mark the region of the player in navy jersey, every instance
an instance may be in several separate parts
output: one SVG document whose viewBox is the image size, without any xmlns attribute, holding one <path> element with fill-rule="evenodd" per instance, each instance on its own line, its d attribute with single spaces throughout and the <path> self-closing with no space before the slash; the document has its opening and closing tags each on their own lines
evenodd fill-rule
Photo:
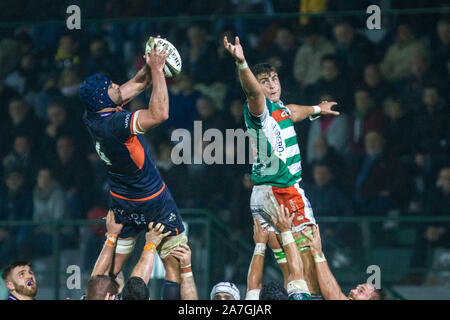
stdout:
<svg viewBox="0 0 450 320">
<path fill-rule="evenodd" d="M 138 233 L 147 229 L 150 222 L 161 223 L 172 233 L 160 243 L 157 250 L 164 264 L 166 274 L 163 290 L 163 299 L 179 299 L 179 286 L 180 280 L 178 260 L 169 254 L 172 249 L 187 242 L 180 214 L 167 186 L 162 179 L 152 159 L 149 147 L 143 135 L 147 131 L 168 119 L 169 110 L 168 91 L 163 70 L 166 59 L 171 52 L 154 47 L 150 54 L 145 54 L 146 64 L 131 80 L 120 86 L 112 82 L 107 75 L 95 74 L 87 78 L 80 88 L 80 96 L 86 108 L 83 120 L 89 131 L 98 154 L 108 169 L 107 177 L 110 188 L 109 207 L 114 213 L 116 222 L 124 225 L 118 237 L 112 270 L 113 275 L 117 275 L 133 250 Z M 131 113 L 121 108 L 152 83 L 152 93 L 148 108 Z"/>
</svg>

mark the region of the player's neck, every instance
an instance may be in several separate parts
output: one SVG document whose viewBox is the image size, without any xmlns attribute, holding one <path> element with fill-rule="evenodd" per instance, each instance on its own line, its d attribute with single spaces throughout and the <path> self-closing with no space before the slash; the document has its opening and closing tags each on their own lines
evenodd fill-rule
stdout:
<svg viewBox="0 0 450 320">
<path fill-rule="evenodd" d="M 22 295 L 20 294 L 16 291 L 11 291 L 10 294 L 11 294 L 15 297 L 20 300 L 33 300 L 33 297 Z"/>
</svg>

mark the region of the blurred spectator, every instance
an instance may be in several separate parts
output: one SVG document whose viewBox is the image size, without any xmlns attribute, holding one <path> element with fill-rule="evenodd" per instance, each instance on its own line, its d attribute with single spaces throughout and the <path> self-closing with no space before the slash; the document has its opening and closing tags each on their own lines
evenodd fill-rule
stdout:
<svg viewBox="0 0 450 320">
<path fill-rule="evenodd" d="M 90 194 L 90 190 L 92 183 L 92 176 L 89 165 L 85 159 L 81 157 L 75 146 L 73 139 L 67 136 L 62 136 L 57 141 L 57 156 L 50 164 L 55 177 L 60 183 L 65 193 L 70 212 L 69 216 L 73 219 L 79 219 L 84 218 L 84 209 L 89 205 L 86 202 L 86 197 Z M 79 173 L 83 171 L 83 175 Z"/>
<path fill-rule="evenodd" d="M 386 118 L 385 134 L 386 140 L 386 153 L 396 157 L 401 157 L 409 155 L 412 151 L 412 133 L 413 129 L 412 122 L 412 118 L 409 112 L 405 108 L 404 103 L 397 97 L 388 97 L 384 103 L 384 114 Z"/>
<path fill-rule="evenodd" d="M 418 108 L 419 104 L 418 103 L 421 99 L 423 92 L 424 87 L 429 83 L 435 81 L 435 74 L 437 73 L 430 70 L 430 62 L 428 57 L 422 55 L 418 55 L 412 60 L 411 69 L 411 75 L 401 82 L 400 81 L 399 87 L 401 91 L 401 95 L 405 97 L 408 104 L 412 107 L 414 112 L 419 113 L 423 111 Z"/>
<path fill-rule="evenodd" d="M 350 123 L 351 133 L 350 131 L 351 143 L 351 149 L 355 152 L 360 152 L 363 147 L 363 138 L 369 131 L 373 130 L 381 132 L 384 128 L 385 124 L 385 120 L 382 112 L 380 106 L 375 105 L 375 103 L 367 89 L 362 87 L 355 90 L 354 97 L 355 108 Z"/>
<path fill-rule="evenodd" d="M 422 103 L 417 110 L 421 112 L 414 115 L 414 121 L 413 126 L 415 129 L 413 132 L 413 138 L 415 150 L 422 153 L 431 155 L 438 158 L 444 157 L 448 157 L 449 153 L 450 139 L 450 132 L 448 125 L 450 122 L 450 113 L 448 109 L 448 104 L 443 100 L 437 87 L 432 85 L 428 85 L 424 87 L 422 99 Z"/>
<path fill-rule="evenodd" d="M 406 171 L 400 162 L 395 158 L 385 153 L 385 142 L 383 137 L 378 131 L 368 131 L 364 137 L 365 145 L 365 153 L 358 161 L 352 172 L 356 172 L 355 187 L 355 202 L 357 206 L 359 214 L 366 216 L 383 216 L 387 214 L 389 210 L 396 209 L 405 209 L 409 199 L 409 191 L 407 187 L 408 177 Z"/>
<path fill-rule="evenodd" d="M 321 78 L 316 82 L 304 88 L 304 91 L 306 96 L 307 104 L 315 105 L 320 103 L 320 96 L 325 93 L 331 94 L 338 103 L 336 110 L 346 112 L 350 111 L 351 93 L 351 89 L 346 78 L 342 73 L 338 58 L 333 55 L 325 55 L 321 61 Z"/>
<path fill-rule="evenodd" d="M 243 104 L 244 104 L 242 100 L 238 98 L 234 98 L 229 102 L 229 106 L 226 109 L 223 116 L 223 123 L 222 127 L 225 129 L 237 129 L 242 128 L 240 129 L 246 130 L 245 122 L 243 115 Z"/>
<path fill-rule="evenodd" d="M 186 193 L 188 185 L 184 183 L 180 183 L 180 177 L 183 177 L 187 175 L 187 169 L 185 164 L 176 165 L 172 162 L 171 155 L 173 145 L 166 140 L 161 142 L 158 147 L 158 155 L 155 160 L 156 160 L 156 165 L 161 175 L 167 186 L 170 186 L 170 191 L 178 206 L 183 208 L 183 205 L 186 201 Z"/>
<path fill-rule="evenodd" d="M 216 117 L 218 113 L 216 107 L 214 100 L 208 96 L 203 95 L 197 99 L 196 104 L 196 109 L 198 114 L 198 118 L 194 120 L 202 120 L 202 127 L 204 131 L 211 128 L 221 128 L 221 120 Z"/>
<path fill-rule="evenodd" d="M 11 168 L 16 168 L 21 170 L 24 176 L 26 188 L 30 188 L 34 183 L 34 179 L 37 169 L 37 159 L 33 152 L 30 137 L 26 136 L 17 136 L 14 140 L 13 149 L 3 160 L 3 167 L 5 172 L 8 172 Z"/>
<path fill-rule="evenodd" d="M 231 83 L 238 80 L 237 72 L 235 68 L 231 68 L 235 62 L 233 57 L 228 53 L 223 44 L 223 40 L 226 35 L 228 41 L 234 41 L 236 35 L 234 29 L 230 28 L 224 28 L 221 32 L 218 38 L 217 43 L 217 56 L 216 61 L 218 73 L 220 76 L 219 80 L 225 83 Z M 246 57 L 248 61 L 252 61 L 251 58 L 251 54 L 247 57 Z M 247 48 L 245 48 L 247 56 L 247 50 L 251 51 L 251 47 Z M 240 35 L 240 40 L 241 39 L 242 35 Z"/>
<path fill-rule="evenodd" d="M 347 76 L 353 81 L 361 77 L 364 65 L 374 59 L 372 57 L 374 49 L 370 42 L 362 35 L 356 33 L 351 23 L 347 21 L 340 21 L 334 27 L 334 33 L 336 49 L 336 54 L 340 59 L 344 65 L 343 69 L 347 72 Z"/>
<path fill-rule="evenodd" d="M 32 219 L 33 209 L 32 195 L 30 191 L 25 188 L 24 182 L 24 177 L 20 170 L 16 169 L 12 169 L 5 175 L 5 186 L 1 186 L 0 199 L 0 221 L 13 222 Z M 15 259 L 21 259 L 25 258 L 26 241 L 29 237 L 31 230 L 30 226 L 21 226 L 3 227 L 0 227 L 0 256 L 3 262 Z"/>
<path fill-rule="evenodd" d="M 329 224 L 320 222 L 322 217 L 348 217 L 353 215 L 353 211 L 351 199 L 345 194 L 339 186 L 333 183 L 333 177 L 334 173 L 330 165 L 323 161 L 314 163 L 312 168 L 313 176 L 313 183 L 307 187 L 307 195 L 313 208 L 315 217 L 319 222 L 321 230 L 321 235 L 325 237 L 329 241 L 324 241 L 324 243 L 329 243 L 333 242 L 334 245 L 327 246 L 327 251 L 331 257 L 334 255 L 336 247 L 342 248 L 349 245 L 356 246 L 360 239 L 360 234 L 352 227 L 352 232 L 348 232 L 351 225 L 344 223 L 340 224 L 333 223 Z"/>
<path fill-rule="evenodd" d="M 172 129 L 179 128 L 184 128 L 189 130 L 193 130 L 193 121 L 198 117 L 197 102 L 201 95 L 199 91 L 195 89 L 195 82 L 191 75 L 183 73 L 176 77 L 176 86 L 171 86 L 169 94 L 169 118 L 165 125 Z"/>
<path fill-rule="evenodd" d="M 445 67 L 446 64 L 450 55 L 450 18 L 442 18 L 437 22 L 436 27 L 436 31 L 437 39 L 435 36 L 431 44 L 433 64 L 433 69 L 438 71 Z"/>
<path fill-rule="evenodd" d="M 43 125 L 39 119 L 34 115 L 33 111 L 23 98 L 16 96 L 9 101 L 9 121 L 4 127 L 0 128 L 0 143 L 2 152 L 6 152 L 12 148 L 15 136 L 20 135 L 25 135 L 31 137 L 33 146 L 38 147 L 41 140 Z"/>
<path fill-rule="evenodd" d="M 38 171 L 37 178 L 37 183 L 33 191 L 33 215 L 32 220 L 36 222 L 43 222 L 34 228 L 32 236 L 29 238 L 25 251 L 27 257 L 38 257 L 50 255 L 53 251 L 53 229 L 51 226 L 52 222 L 60 221 L 68 221 L 69 217 L 64 193 L 58 182 L 53 178 L 51 169 L 43 167 Z M 59 237 L 60 248 L 64 249 L 70 247 L 76 240 L 70 226 L 60 228 Z"/>
<path fill-rule="evenodd" d="M 78 54 L 79 47 L 79 43 L 73 33 L 66 33 L 61 35 L 59 39 L 59 43 L 54 58 L 55 66 L 59 69 L 61 69 L 74 66 L 79 65 L 80 61 L 79 52 Z"/>
<path fill-rule="evenodd" d="M 39 63 L 37 57 L 31 54 L 27 54 L 21 58 L 20 64 L 18 68 L 7 76 L 4 81 L 4 84 L 18 92 L 20 94 L 24 96 L 31 92 L 35 92 L 39 90 L 39 74 L 40 76 Z"/>
<path fill-rule="evenodd" d="M 309 129 L 307 148 L 308 162 L 311 162 L 313 154 L 312 150 L 313 148 L 313 143 L 317 137 L 324 136 L 328 144 L 342 155 L 345 155 L 349 150 L 349 120 L 346 114 L 343 113 L 336 117 L 323 116 L 316 120 L 311 122 Z M 332 95 L 325 94 L 320 97 L 320 101 L 335 101 Z"/>
<path fill-rule="evenodd" d="M 411 24 L 403 23 L 398 26 L 394 42 L 388 49 L 380 66 L 384 77 L 389 81 L 401 80 L 407 78 L 411 73 L 411 65 L 416 56 L 421 55 L 425 55 L 426 53 L 425 47 L 422 41 L 416 38 L 416 35 L 412 29 Z"/>
<path fill-rule="evenodd" d="M 384 80 L 382 75 L 377 64 L 372 63 L 368 63 L 364 68 L 363 83 L 369 92 L 374 101 L 377 106 L 381 106 L 386 98 L 391 95 L 395 94 L 395 89 L 388 82 Z"/>
<path fill-rule="evenodd" d="M 75 138 L 79 134 L 79 130 L 75 126 L 75 122 L 69 118 L 68 113 L 67 107 L 63 103 L 63 101 L 55 101 L 48 105 L 47 110 L 47 115 L 48 121 L 42 141 L 42 145 L 41 150 L 42 154 L 46 159 L 50 159 L 56 155 L 56 143 L 59 138 L 63 136 L 69 136 Z"/>
<path fill-rule="evenodd" d="M 215 56 L 215 50 L 212 42 L 208 39 L 208 35 L 205 29 L 199 25 L 189 26 L 187 31 L 188 45 L 180 51 L 182 53 L 183 65 L 184 70 L 192 76 L 196 82 L 207 84 L 211 84 L 215 80 L 215 76 L 214 72 L 211 72 L 211 67 L 216 66 Z"/>
<path fill-rule="evenodd" d="M 123 77 L 125 77 L 125 69 L 122 63 L 120 58 L 112 54 L 111 54 L 108 43 L 104 37 L 98 36 L 94 36 L 90 42 L 89 47 L 89 52 L 88 56 L 84 60 L 83 65 L 84 73 L 87 75 L 98 73 L 108 74 L 116 83 L 121 83 L 127 80 Z"/>
<path fill-rule="evenodd" d="M 302 87 L 310 85 L 318 81 L 321 76 L 321 61 L 324 56 L 335 53 L 335 49 L 331 42 L 328 41 L 325 37 L 321 35 L 315 27 L 311 25 L 307 25 L 303 30 L 304 42 L 298 49 L 295 55 L 293 67 L 293 76 Z"/>
<path fill-rule="evenodd" d="M 294 57 L 297 50 L 296 41 L 294 35 L 289 29 L 283 27 L 279 27 L 276 32 L 273 44 L 268 48 L 264 54 L 264 61 L 272 64 L 277 70 L 281 84 L 283 85 L 283 91 L 287 94 L 293 91 L 297 86 L 294 84 L 295 80 L 292 72 L 294 63 Z"/>
<path fill-rule="evenodd" d="M 328 144 L 327 140 L 324 136 L 320 135 L 315 138 L 311 143 L 311 149 L 308 154 L 307 168 L 304 174 L 305 181 L 312 181 L 312 172 L 313 174 L 312 166 L 318 162 L 323 163 L 328 165 L 333 173 L 332 179 L 333 184 L 339 186 L 348 187 L 347 165 L 343 157 L 339 154 L 337 150 Z"/>
<path fill-rule="evenodd" d="M 410 273 L 407 279 L 404 280 L 405 284 L 422 284 L 425 279 L 425 270 L 421 271 L 416 269 L 422 268 L 426 268 L 430 266 L 431 249 L 432 250 L 438 247 L 450 248 L 450 224 L 447 222 L 425 222 L 418 229 L 416 241 L 412 258 L 411 257 L 410 267 L 415 270 Z M 422 213 L 425 216 L 429 216 L 446 217 L 450 211 L 450 166 L 446 166 L 441 169 L 437 178 L 435 191 L 431 192 Z"/>
</svg>

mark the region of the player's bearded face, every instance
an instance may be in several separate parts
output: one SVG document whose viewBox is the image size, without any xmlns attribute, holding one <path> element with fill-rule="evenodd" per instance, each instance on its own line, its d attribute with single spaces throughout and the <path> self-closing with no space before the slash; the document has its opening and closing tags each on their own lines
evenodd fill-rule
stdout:
<svg viewBox="0 0 450 320">
<path fill-rule="evenodd" d="M 37 294 L 37 290 L 36 281 L 34 277 L 29 277 L 22 279 L 18 281 L 12 281 L 13 284 L 16 292 L 21 295 L 34 298 Z"/>
<path fill-rule="evenodd" d="M 266 73 L 262 73 L 257 75 L 257 79 L 261 86 L 263 90 L 265 97 L 272 101 L 273 102 L 277 103 L 279 101 L 281 94 L 281 86 L 279 81 L 278 74 L 275 72 L 271 72 L 270 75 Z"/>
</svg>

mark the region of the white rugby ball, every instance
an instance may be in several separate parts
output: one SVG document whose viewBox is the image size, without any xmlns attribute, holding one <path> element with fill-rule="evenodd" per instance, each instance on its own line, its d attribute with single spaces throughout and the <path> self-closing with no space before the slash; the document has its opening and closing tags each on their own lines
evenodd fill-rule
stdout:
<svg viewBox="0 0 450 320">
<path fill-rule="evenodd" d="M 145 52 L 149 54 L 155 45 L 157 50 L 162 50 L 165 46 L 167 50 L 171 51 L 171 54 L 166 58 L 166 62 L 164 68 L 164 72 L 166 77 L 173 77 L 181 72 L 182 65 L 182 61 L 179 53 L 175 46 L 165 39 L 154 37 L 150 37 L 146 44 Z"/>
</svg>

